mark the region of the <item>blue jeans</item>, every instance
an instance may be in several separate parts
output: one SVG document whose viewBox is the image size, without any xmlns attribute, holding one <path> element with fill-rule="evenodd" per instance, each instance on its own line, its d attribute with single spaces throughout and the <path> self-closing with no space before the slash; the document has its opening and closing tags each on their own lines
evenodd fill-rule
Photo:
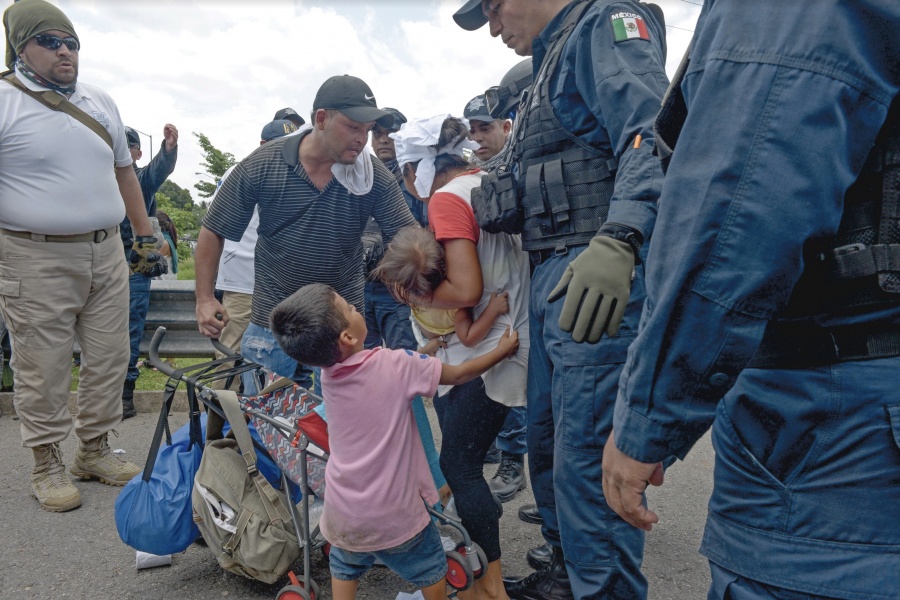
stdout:
<svg viewBox="0 0 900 600">
<path fill-rule="evenodd" d="M 365 287 L 365 317 L 368 333 L 365 342 L 365 348 L 372 348 L 381 345 L 383 340 L 388 348 L 417 350 L 417 344 L 411 328 L 410 313 L 410 308 L 394 299 L 384 284 L 379 281 L 367 281 Z"/>
<path fill-rule="evenodd" d="M 244 333 L 241 343 L 241 354 L 246 360 L 260 365 L 279 376 L 291 378 L 299 385 L 321 395 L 321 389 L 313 387 L 313 369 L 304 365 L 299 364 L 282 350 L 275 339 L 271 330 L 257 325 L 251 322 Z M 242 374 L 245 395 L 254 395 L 260 390 L 258 380 L 252 372 Z M 316 378 L 317 386 L 319 378 Z"/>
<path fill-rule="evenodd" d="M 334 578 L 344 581 L 354 581 L 360 578 L 380 559 L 384 565 L 417 587 L 427 587 L 440 581 L 447 573 L 447 564 L 438 528 L 431 522 L 422 531 L 409 540 L 393 548 L 368 552 L 347 551 L 333 545 L 329 557 L 330 572 Z"/>
<path fill-rule="evenodd" d="M 418 345 L 412 331 L 409 307 L 395 300 L 383 283 L 374 281 L 367 281 L 365 289 L 365 316 L 368 333 L 365 342 L 365 348 L 372 348 L 384 344 L 387 348 L 416 350 Z M 412 408 L 433 479 L 438 489 L 445 485 L 446 481 L 440 467 L 438 454 L 422 397 L 418 396 L 412 400 Z"/>
<path fill-rule="evenodd" d="M 512 407 L 509 412 L 505 420 L 502 428 L 496 439 L 496 444 L 497 448 L 506 453 L 513 454 L 523 454 L 527 453 L 526 429 L 527 407 Z"/>
<path fill-rule="evenodd" d="M 139 273 L 129 275 L 129 327 L 130 353 L 126 381 L 136 381 L 140 374 L 137 364 L 142 336 L 150 302 L 151 278 Z"/>
<path fill-rule="evenodd" d="M 528 370 L 527 434 L 531 482 L 535 498 L 543 520 L 542 533 L 551 546 L 562 547 L 575 598 L 646 598 L 647 584 L 641 570 L 645 534 L 619 518 L 606 503 L 602 488 L 602 450 L 610 432 L 619 379 L 629 344 L 635 337 L 644 297 L 643 267 L 637 266 L 629 304 L 618 334 L 612 338 L 604 336 L 598 344 L 577 343 L 557 325 L 564 300 L 549 304 L 545 301 L 569 265 L 587 246 L 571 248 L 567 255 L 551 257 L 536 266 L 532 276 L 529 316 L 531 341 Z"/>
<path fill-rule="evenodd" d="M 509 410 L 506 406 L 492 400 L 487 396 L 483 379 L 479 377 L 466 384 L 455 386 L 446 395 L 434 398 L 434 402 L 442 432 L 442 443 L 440 457 L 441 468 L 453 492 L 457 511 L 470 536 L 484 551 L 489 563 L 501 558 L 499 536 L 499 513 L 492 494 L 483 474 L 484 457 L 497 435 Z"/>
</svg>

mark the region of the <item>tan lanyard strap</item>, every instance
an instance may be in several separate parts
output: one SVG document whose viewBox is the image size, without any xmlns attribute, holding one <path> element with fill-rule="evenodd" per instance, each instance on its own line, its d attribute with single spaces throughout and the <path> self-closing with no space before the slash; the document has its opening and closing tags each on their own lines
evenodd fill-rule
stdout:
<svg viewBox="0 0 900 600">
<path fill-rule="evenodd" d="M 50 90 L 41 93 L 31 90 L 18 79 L 13 71 L 7 71 L 1 74 L 2 79 L 51 109 L 63 112 L 80 122 L 104 140 L 110 148 L 114 150 L 112 138 L 107 130 L 95 119 L 76 106 L 62 95 Z"/>
</svg>

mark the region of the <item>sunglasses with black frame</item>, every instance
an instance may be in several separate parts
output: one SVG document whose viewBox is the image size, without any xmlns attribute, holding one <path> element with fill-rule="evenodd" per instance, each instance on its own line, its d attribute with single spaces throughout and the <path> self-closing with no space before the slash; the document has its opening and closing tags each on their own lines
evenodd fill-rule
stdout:
<svg viewBox="0 0 900 600">
<path fill-rule="evenodd" d="M 54 35 L 46 34 L 37 34 L 33 38 L 38 45 L 49 50 L 56 50 L 63 44 L 71 51 L 78 51 L 80 47 L 79 41 L 74 37 L 68 37 L 62 38 Z"/>
</svg>

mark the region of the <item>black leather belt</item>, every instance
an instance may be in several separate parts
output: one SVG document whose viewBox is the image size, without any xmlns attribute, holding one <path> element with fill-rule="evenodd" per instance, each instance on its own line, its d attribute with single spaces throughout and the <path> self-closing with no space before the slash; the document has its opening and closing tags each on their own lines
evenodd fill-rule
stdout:
<svg viewBox="0 0 900 600">
<path fill-rule="evenodd" d="M 761 343 L 748 368 L 807 368 L 837 363 L 900 356 L 900 325 L 885 325 L 876 329 L 870 324 L 825 328 L 809 325 L 782 324 L 768 326 Z"/>
<path fill-rule="evenodd" d="M 82 234 L 64 235 L 48 235 L 22 231 L 17 231 L 5 229 L 0 229 L 0 233 L 8 236 L 40 242 L 63 243 L 71 243 L 90 242 L 99 243 L 118 234 L 120 226 L 116 226 L 104 229 L 101 229 Z"/>
<path fill-rule="evenodd" d="M 579 244 L 575 246 L 568 246 L 564 243 L 557 247 L 532 250 L 529 250 L 529 256 L 532 266 L 535 266 L 544 262 L 553 257 L 567 255 L 571 249 L 582 245 L 586 245 L 587 241 L 583 244 Z"/>
</svg>

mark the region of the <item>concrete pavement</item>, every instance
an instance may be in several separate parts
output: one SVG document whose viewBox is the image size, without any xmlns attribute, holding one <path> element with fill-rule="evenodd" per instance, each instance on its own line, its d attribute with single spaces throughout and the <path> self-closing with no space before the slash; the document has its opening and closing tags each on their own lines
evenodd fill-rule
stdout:
<svg viewBox="0 0 900 600">
<path fill-rule="evenodd" d="M 121 542 L 115 529 L 113 504 L 120 489 L 93 482 L 75 482 L 83 496 L 83 507 L 69 513 L 55 514 L 42 511 L 30 495 L 29 478 L 32 463 L 31 452 L 21 447 L 19 429 L 8 403 L 0 403 L 0 527 L 0 599 L 62 598 L 91 600 L 248 598 L 273 599 L 283 584 L 269 586 L 221 571 L 209 549 L 196 545 L 173 557 L 172 566 L 140 571 L 135 570 L 135 552 Z M 650 506 L 660 514 L 661 523 L 647 537 L 644 570 L 650 583 L 650 600 L 688 600 L 705 598 L 709 580 L 706 561 L 697 553 L 711 487 L 713 455 L 707 435 L 683 462 L 675 465 L 667 473 L 665 487 L 650 490 Z M 501 526 L 505 573 L 525 575 L 531 572 L 524 558 L 526 550 L 542 542 L 539 527 L 521 522 L 516 516 L 519 506 L 532 501 L 530 488 L 506 504 Z M 119 425 L 117 438 L 111 436 L 110 447 L 125 450 L 127 458 L 143 466 L 157 416 L 152 394 L 139 405 L 140 415 Z M 374 569 L 361 581 L 358 599 L 393 600 L 398 591 L 412 591 L 411 587 L 385 569 Z M 314 552 L 312 574 L 322 590 L 321 599 L 331 600 L 326 560 Z M 77 446 L 73 435 L 62 445 L 64 461 L 70 466 Z M 170 420 L 173 430 L 185 422 L 186 413 L 175 413 Z M 485 467 L 486 476 L 492 476 L 495 465 Z"/>
</svg>

